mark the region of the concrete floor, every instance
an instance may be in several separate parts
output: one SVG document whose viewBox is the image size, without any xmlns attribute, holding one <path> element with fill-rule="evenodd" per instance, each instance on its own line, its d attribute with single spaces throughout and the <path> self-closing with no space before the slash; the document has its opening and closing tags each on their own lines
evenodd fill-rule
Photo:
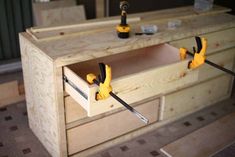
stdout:
<svg viewBox="0 0 235 157">
<path fill-rule="evenodd" d="M 217 104 L 212 107 L 204 109 L 198 112 L 165 126 L 148 133 L 139 137 L 118 145 L 96 154 L 90 157 L 156 157 L 161 157 L 165 156 L 158 150 L 163 146 L 181 137 L 186 135 L 191 132 L 204 126 L 230 113 L 235 111 L 235 97 Z M 4 108 L 0 108 L 0 157 L 51 157 L 46 150 L 32 133 L 28 126 L 27 117 L 26 107 L 25 102 L 21 102 L 23 103 L 13 104 L 8 106 Z M 231 145 L 231 146 L 216 154 L 214 157 L 235 157 L 235 144 Z"/>
</svg>

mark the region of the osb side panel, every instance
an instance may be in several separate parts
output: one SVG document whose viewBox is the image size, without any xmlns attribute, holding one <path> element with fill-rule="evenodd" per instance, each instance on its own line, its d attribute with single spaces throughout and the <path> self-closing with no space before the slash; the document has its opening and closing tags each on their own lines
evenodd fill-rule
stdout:
<svg viewBox="0 0 235 157">
<path fill-rule="evenodd" d="M 45 147 L 52 156 L 56 157 L 60 157 L 59 140 L 59 131 L 58 133 L 59 127 L 57 122 L 58 120 L 57 113 L 57 109 L 55 96 L 55 92 L 53 72 L 53 63 L 40 52 L 40 50 L 33 46 L 30 42 L 20 35 L 21 54 L 22 60 L 23 72 L 25 84 L 26 95 L 27 107 L 29 122 L 30 127 L 35 134 Z"/>
</svg>

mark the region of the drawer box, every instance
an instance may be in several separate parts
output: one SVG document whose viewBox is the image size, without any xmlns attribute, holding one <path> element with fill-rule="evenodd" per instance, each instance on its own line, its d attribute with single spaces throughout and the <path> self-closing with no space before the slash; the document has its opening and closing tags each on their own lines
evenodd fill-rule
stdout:
<svg viewBox="0 0 235 157">
<path fill-rule="evenodd" d="M 127 110 L 122 111 L 91 122 L 84 124 L 68 130 L 67 131 L 68 149 L 69 155 L 76 153 L 101 143 L 111 139 L 122 135 L 139 128 L 144 126 L 145 124 L 138 119 L 137 117 Z M 159 99 L 154 99 L 156 100 L 149 101 L 139 105 L 134 108 L 139 111 L 143 114 L 148 118 L 150 123 L 156 122 L 158 120 L 159 110 L 159 103 L 160 103 Z"/>
<path fill-rule="evenodd" d="M 96 101 L 95 96 L 99 88 L 95 85 L 89 85 L 86 81 L 86 75 L 89 73 L 99 74 L 98 62 L 104 62 L 112 67 L 112 85 L 114 93 L 115 93 L 129 104 L 161 94 L 164 94 L 178 89 L 186 85 L 198 81 L 198 70 L 194 70 L 192 71 L 187 68 L 189 60 L 180 61 L 179 56 L 179 50 L 167 44 L 163 44 L 136 50 L 116 55 L 112 55 L 107 57 L 101 58 L 79 63 L 64 67 L 64 74 L 71 83 L 76 87 L 76 91 L 72 86 L 65 82 L 64 87 L 65 91 L 83 107 L 87 112 L 89 116 L 97 115 L 123 106 L 110 97 L 104 100 Z M 81 92 L 77 92 L 78 89 Z"/>
</svg>

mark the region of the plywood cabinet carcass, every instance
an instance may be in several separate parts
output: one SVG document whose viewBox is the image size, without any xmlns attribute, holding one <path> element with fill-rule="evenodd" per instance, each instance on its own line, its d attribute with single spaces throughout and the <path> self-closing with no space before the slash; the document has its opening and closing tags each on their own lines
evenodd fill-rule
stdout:
<svg viewBox="0 0 235 157">
<path fill-rule="evenodd" d="M 107 21 L 117 17 L 102 19 L 76 25 L 31 28 L 20 34 L 20 40 L 23 69 L 26 92 L 27 107 L 30 127 L 41 142 L 52 156 L 58 157 L 67 156 L 87 156 L 101 150 L 152 130 L 187 114 L 230 96 L 233 79 L 222 72 L 207 65 L 191 71 L 187 68 L 190 57 L 183 61 L 179 60 L 179 47 L 191 47 L 196 44 L 192 40 L 195 35 L 208 37 L 208 59 L 213 61 L 220 65 L 232 70 L 234 65 L 234 43 L 235 37 L 231 35 L 235 28 L 235 17 L 225 13 L 228 9 L 216 6 L 210 12 L 195 13 L 192 6 L 169 11 L 163 16 L 161 11 L 141 14 L 141 20 L 131 24 L 133 31 L 129 39 L 123 40 L 118 38 L 114 29 L 114 24 Z M 104 62 L 112 66 L 113 76 L 112 82 L 113 92 L 149 118 L 151 124 L 144 125 L 132 114 L 111 98 L 99 101 L 95 101 L 95 94 L 98 90 L 97 86 L 88 84 L 85 77 L 90 72 L 98 74 L 98 62 Z M 135 37 L 134 32 L 139 30 L 139 25 L 150 23 L 160 26 L 159 32 L 151 36 L 144 35 Z M 168 20 L 174 18 L 182 19 L 182 25 L 174 31 L 166 28 Z M 77 92 L 70 85 L 63 81 L 64 76 L 70 80 L 83 94 Z M 200 99 L 200 104 L 196 104 L 195 100 L 191 100 L 190 92 L 194 92 L 196 97 Z M 101 29 L 99 24 L 95 25 L 94 21 L 101 21 L 104 25 Z M 190 102 L 190 106 L 176 99 L 186 100 Z M 119 127 L 113 131 L 108 131 L 113 129 L 113 122 Z M 94 136 L 98 130 L 100 137 Z M 206 94 L 200 93 L 202 89 Z M 177 13 L 172 16 L 172 12 Z M 151 18 L 146 17 L 151 14 Z M 223 84 L 219 84 L 222 80 Z"/>
</svg>

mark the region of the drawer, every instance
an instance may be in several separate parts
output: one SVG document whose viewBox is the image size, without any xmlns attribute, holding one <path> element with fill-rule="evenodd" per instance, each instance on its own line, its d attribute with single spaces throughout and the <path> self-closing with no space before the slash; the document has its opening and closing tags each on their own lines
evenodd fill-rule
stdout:
<svg viewBox="0 0 235 157">
<path fill-rule="evenodd" d="M 95 96 L 99 88 L 95 85 L 89 85 L 86 81 L 86 75 L 89 73 L 95 73 L 97 76 L 99 72 L 98 62 L 104 62 L 112 67 L 112 83 L 113 91 L 121 98 L 130 104 L 161 94 L 173 91 L 192 83 L 198 81 L 198 70 L 194 70 L 192 71 L 187 68 L 189 60 L 180 61 L 179 56 L 179 50 L 167 44 L 160 44 L 162 45 L 157 45 L 119 54 L 78 63 L 64 67 L 64 74 L 71 83 L 76 87 L 77 91 L 69 84 L 65 82 L 64 87 L 65 91 L 83 107 L 87 112 L 88 116 L 93 116 L 118 108 L 123 106 L 117 102 L 117 101 L 110 97 L 104 100 L 96 101 Z"/>
<path fill-rule="evenodd" d="M 106 141 L 122 135 L 132 131 L 141 127 L 145 126 L 146 125 L 142 122 L 131 113 L 127 110 L 122 111 L 105 117 L 85 124 L 76 127 L 68 130 L 67 131 L 68 151 L 70 155 L 86 149 Z M 139 105 L 134 108 L 139 111 L 145 115 L 149 120 L 150 123 L 156 122 L 158 119 L 159 107 L 159 103 L 160 103 L 159 99 L 155 99 L 155 100 L 150 101 Z"/>
<path fill-rule="evenodd" d="M 209 54 L 226 49 L 231 48 L 235 46 L 235 28 L 231 28 L 233 29 L 229 29 L 221 31 L 210 33 L 204 34 L 199 36 L 205 37 L 208 41 L 207 54 Z M 192 37 L 188 38 L 170 42 L 170 44 L 178 48 L 184 47 L 193 52 L 193 46 L 196 46 L 196 42 L 194 38 L 195 37 Z"/>
<path fill-rule="evenodd" d="M 230 94 L 232 85 L 232 77 L 229 75 L 223 75 L 213 79 L 191 87 L 172 93 L 165 96 L 165 102 L 163 106 L 162 114 L 161 120 L 164 120 L 172 118 L 179 116 L 182 116 L 190 113 L 195 112 L 198 110 L 206 107 L 224 99 L 228 98 Z"/>
<path fill-rule="evenodd" d="M 207 59 L 227 69 L 232 70 L 233 70 L 234 61 L 235 53 L 235 48 L 231 48 L 233 49 L 227 49 L 214 54 L 208 55 Z M 205 80 L 213 78 L 223 74 L 225 74 L 226 73 L 222 71 L 211 66 L 207 64 L 205 64 L 199 68 L 199 81 L 205 81 Z"/>
</svg>

